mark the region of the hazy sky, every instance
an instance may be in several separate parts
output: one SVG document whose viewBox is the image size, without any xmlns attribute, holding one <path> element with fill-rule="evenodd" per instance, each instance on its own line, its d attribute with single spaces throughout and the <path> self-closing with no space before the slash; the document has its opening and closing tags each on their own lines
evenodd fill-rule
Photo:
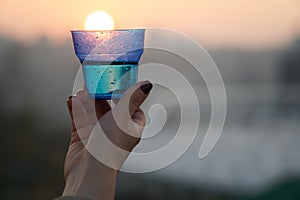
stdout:
<svg viewBox="0 0 300 200">
<path fill-rule="evenodd" d="M 263 47 L 271 47 L 285 44 L 300 34 L 300 0 L 184 0 L 89 0 L 0 0 L 0 34 L 9 37 L 30 41 L 45 35 L 56 41 L 70 37 L 69 29 L 83 29 L 83 23 L 87 15 L 94 10 L 104 10 L 113 16 L 116 22 L 116 28 L 131 28 L 150 27 L 152 26 L 170 28 L 188 34 L 205 45 L 212 46 Z"/>
</svg>

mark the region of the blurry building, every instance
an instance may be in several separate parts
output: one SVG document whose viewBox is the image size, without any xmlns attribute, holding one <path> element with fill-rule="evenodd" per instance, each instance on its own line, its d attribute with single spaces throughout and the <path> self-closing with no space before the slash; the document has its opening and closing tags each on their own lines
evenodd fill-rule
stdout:
<svg viewBox="0 0 300 200">
<path fill-rule="evenodd" d="M 286 54 L 284 55 L 281 63 L 279 72 L 280 84 L 279 97 L 279 101 L 277 105 L 277 114 L 282 116 L 291 118 L 295 117 L 298 119 L 300 116 L 300 92 L 299 94 L 300 86 L 300 38 L 295 41 L 291 48 L 287 50 Z"/>
</svg>

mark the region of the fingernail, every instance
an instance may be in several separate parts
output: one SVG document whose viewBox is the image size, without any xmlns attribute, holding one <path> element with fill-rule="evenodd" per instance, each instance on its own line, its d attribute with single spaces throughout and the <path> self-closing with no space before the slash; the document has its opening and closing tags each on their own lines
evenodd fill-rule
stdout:
<svg viewBox="0 0 300 200">
<path fill-rule="evenodd" d="M 68 97 L 68 99 L 69 101 L 72 97 L 72 95 Z"/>
<path fill-rule="evenodd" d="M 152 83 L 151 83 L 147 81 L 147 83 L 142 85 L 141 87 L 140 85 L 140 89 L 145 93 L 143 94 L 148 94 L 151 90 L 153 86 Z"/>
</svg>

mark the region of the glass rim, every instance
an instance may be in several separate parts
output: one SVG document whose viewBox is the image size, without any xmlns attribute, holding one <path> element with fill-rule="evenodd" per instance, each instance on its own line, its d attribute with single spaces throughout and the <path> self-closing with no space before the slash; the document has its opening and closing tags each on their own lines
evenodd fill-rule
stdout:
<svg viewBox="0 0 300 200">
<path fill-rule="evenodd" d="M 138 29 L 121 29 L 105 30 L 81 30 L 83 29 L 75 30 L 70 30 L 70 32 L 80 32 L 78 33 L 83 32 L 112 32 L 116 31 L 116 32 L 131 31 L 144 31 L 147 29 L 140 28 Z"/>
</svg>

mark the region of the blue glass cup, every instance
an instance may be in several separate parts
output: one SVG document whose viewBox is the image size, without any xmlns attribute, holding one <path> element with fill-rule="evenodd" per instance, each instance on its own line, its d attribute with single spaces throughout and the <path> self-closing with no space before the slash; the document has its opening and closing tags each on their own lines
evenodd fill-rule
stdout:
<svg viewBox="0 0 300 200">
<path fill-rule="evenodd" d="M 144 41 L 145 29 L 130 29 L 126 30 L 116 30 L 94 31 L 71 31 L 72 35 L 75 52 L 82 65 L 86 88 L 88 93 L 92 98 L 99 99 L 109 99 L 120 98 L 126 90 L 136 83 L 138 75 L 138 63 L 144 51 Z"/>
</svg>

